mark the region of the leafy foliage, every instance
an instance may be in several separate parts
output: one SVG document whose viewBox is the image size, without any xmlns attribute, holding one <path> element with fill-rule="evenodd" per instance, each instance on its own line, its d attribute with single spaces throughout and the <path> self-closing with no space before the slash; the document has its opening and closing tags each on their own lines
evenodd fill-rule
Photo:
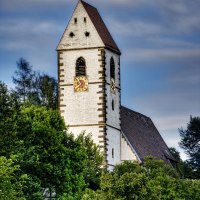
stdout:
<svg viewBox="0 0 200 200">
<path fill-rule="evenodd" d="M 15 158 L 13 157 L 9 159 L 6 158 L 2 156 L 0 156 L 0 199 L 3 200 L 17 200 L 15 199 L 21 200 L 25 200 L 25 197 L 24 199 L 22 189 L 23 183 L 23 177 L 24 176 L 20 177 L 20 180 L 16 178 L 15 173 L 19 170 L 19 166 L 14 164 L 14 162 Z"/>
<path fill-rule="evenodd" d="M 34 199 L 41 200 L 45 197 L 55 197 L 59 199 L 80 199 L 83 191 L 87 186 L 94 189 L 99 187 L 99 179 L 101 172 L 102 157 L 100 154 L 99 148 L 92 142 L 91 136 L 84 133 L 75 138 L 72 134 L 68 134 L 63 119 L 57 110 L 49 110 L 47 107 L 29 106 L 24 105 L 20 107 L 16 108 L 12 102 L 11 94 L 3 83 L 0 83 L 2 108 L 0 117 L 0 148 L 1 146 L 0 156 L 4 156 L 8 159 L 14 154 L 16 158 L 14 162 L 18 170 L 13 175 L 18 181 L 21 177 L 25 177 L 21 189 L 26 199 Z"/>
<path fill-rule="evenodd" d="M 176 169 L 178 173 L 181 178 L 185 178 L 192 179 L 197 177 L 195 176 L 194 175 L 193 170 L 187 162 L 188 161 L 183 161 L 180 156 L 180 153 L 174 148 L 170 148 L 170 151 L 173 156 L 177 162 L 173 164 L 173 167 Z"/>
<path fill-rule="evenodd" d="M 20 96 L 23 102 L 25 102 L 31 95 L 32 88 L 33 82 L 32 82 L 34 75 L 33 70 L 32 72 L 32 67 L 30 65 L 25 59 L 22 58 L 21 57 L 17 63 L 17 69 L 15 72 L 16 77 L 13 77 L 13 81 L 16 85 L 16 90 L 17 92 Z"/>
<path fill-rule="evenodd" d="M 64 122 L 57 111 L 48 110 L 43 107 L 38 107 L 32 106 L 28 108 L 22 108 L 20 112 L 16 113 L 14 117 L 16 122 L 15 129 L 18 142 L 18 148 L 16 153 L 19 157 L 18 162 L 23 173 L 28 174 L 31 178 L 31 185 L 40 185 L 40 191 L 43 187 L 43 192 L 47 189 L 56 193 L 58 196 L 66 192 L 70 196 L 79 195 L 85 186 L 84 175 L 86 155 L 80 143 L 76 142 L 73 136 L 66 133 Z M 37 189 L 34 194 L 30 192 L 30 185 L 27 185 L 28 190 L 24 190 L 27 199 L 32 199 L 32 197 L 38 193 Z"/>
<path fill-rule="evenodd" d="M 83 133 L 78 136 L 76 140 L 81 144 L 84 149 L 87 156 L 85 173 L 84 178 L 86 182 L 88 188 L 95 190 L 99 188 L 100 182 L 100 178 L 102 171 L 103 156 L 99 149 L 94 143 L 92 139 L 90 134 L 86 135 L 84 131 Z"/>
<path fill-rule="evenodd" d="M 45 105 L 49 108 L 56 109 L 57 107 L 57 80 L 56 82 L 55 78 L 48 76 L 50 75 L 45 74 L 41 75 L 39 73 L 38 80 L 39 93 L 41 104 L 41 105 Z"/>
<path fill-rule="evenodd" d="M 0 150 L 0 155 L 5 156 L 9 158 L 13 149 L 15 149 L 15 142 L 14 144 L 15 133 L 13 130 L 14 124 L 13 119 L 12 117 L 14 112 L 19 110 L 20 104 L 18 100 L 18 97 L 16 93 L 9 91 L 6 85 L 0 81 L 0 146 L 1 152 Z"/>
<path fill-rule="evenodd" d="M 143 200 L 155 200 L 188 199 L 192 199 L 199 200 L 200 191 L 199 187 L 200 181 L 191 181 L 183 180 L 179 179 L 177 174 L 175 170 L 161 161 L 155 160 L 151 157 L 147 157 L 143 165 L 140 165 L 139 163 L 127 161 L 119 165 L 115 166 L 113 171 L 104 173 L 101 177 L 100 190 L 94 191 L 87 189 L 83 195 L 82 200 L 111 200 L 115 199 L 120 200 L 134 200 L 138 199 Z"/>
<path fill-rule="evenodd" d="M 194 177 L 196 177 L 200 178 L 200 117 L 192 117 L 191 116 L 190 121 L 187 125 L 187 130 L 179 129 L 179 131 L 181 138 L 180 147 L 183 148 L 189 157 L 188 163 L 191 167 L 193 169 Z"/>
<path fill-rule="evenodd" d="M 30 65 L 25 59 L 22 58 L 21 57 L 17 63 L 17 69 L 15 72 L 15 76 L 13 76 L 13 81 L 15 85 L 15 90 L 17 94 L 18 94 L 20 98 L 22 103 L 24 103 L 28 105 L 32 105 L 33 104 L 38 105 L 47 106 L 48 108 L 57 109 L 57 83 L 56 79 L 46 74 L 42 74 L 42 75 L 38 72 L 34 71 Z"/>
</svg>

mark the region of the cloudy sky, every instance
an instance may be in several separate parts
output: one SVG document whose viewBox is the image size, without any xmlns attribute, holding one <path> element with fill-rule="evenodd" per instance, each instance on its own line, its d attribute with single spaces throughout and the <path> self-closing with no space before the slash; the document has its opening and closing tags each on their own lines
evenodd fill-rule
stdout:
<svg viewBox="0 0 200 200">
<path fill-rule="evenodd" d="M 122 52 L 121 61 L 122 104 L 134 110 L 151 117 L 160 132 L 167 143 L 169 147 L 176 147 L 179 151 L 181 150 L 178 146 L 179 137 L 178 128 L 185 127 L 191 116 L 200 116 L 200 11 L 200 0 L 146 0 L 87 0 L 87 2 L 98 8 L 99 11 L 115 40 Z M 12 86 L 12 76 L 16 67 L 16 62 L 21 57 L 25 58 L 32 65 L 35 70 L 39 70 L 53 76 L 57 77 L 56 47 L 78 0 L 0 0 L 0 80 L 4 81 L 7 85 Z M 181 152 L 182 158 L 186 156 Z"/>
</svg>

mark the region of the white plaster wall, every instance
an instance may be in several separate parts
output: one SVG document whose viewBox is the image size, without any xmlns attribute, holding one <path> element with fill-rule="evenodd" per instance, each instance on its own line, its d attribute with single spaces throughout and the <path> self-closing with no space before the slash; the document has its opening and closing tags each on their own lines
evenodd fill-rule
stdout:
<svg viewBox="0 0 200 200">
<path fill-rule="evenodd" d="M 107 146 L 108 152 L 107 150 L 108 158 L 107 156 L 108 164 L 111 165 L 115 165 L 121 163 L 121 153 L 120 151 L 121 147 L 120 149 L 121 144 L 120 140 L 121 136 L 121 132 L 115 129 L 108 126 L 107 127 L 107 135 L 108 143 L 109 145 Z M 114 150 L 114 158 L 112 158 L 112 147 Z"/>
<path fill-rule="evenodd" d="M 126 141 L 122 136 L 121 139 L 121 160 L 123 161 L 127 160 L 138 161 L 137 157 L 136 156 Z"/>
<path fill-rule="evenodd" d="M 111 93 L 110 89 L 110 85 L 106 85 L 107 101 L 107 110 L 106 108 L 107 113 L 106 118 L 107 116 L 107 124 L 115 127 L 119 129 L 120 129 L 120 95 L 118 90 L 116 90 L 115 94 Z M 112 110 L 112 100 L 114 100 L 114 110 Z"/>
<path fill-rule="evenodd" d="M 102 41 L 95 28 L 87 13 L 82 4 L 80 0 L 76 8 L 62 37 L 57 49 L 59 50 L 66 49 L 71 49 L 83 47 L 103 47 L 105 46 Z M 69 35 L 71 31 L 72 32 L 76 35 L 72 38 Z M 86 31 L 90 33 L 89 37 L 86 37 L 85 34 Z M 74 18 L 77 18 L 77 23 L 74 23 Z M 84 17 L 86 17 L 86 24 L 84 21 Z"/>
<path fill-rule="evenodd" d="M 63 51 L 63 54 L 61 54 L 61 61 L 64 65 L 59 68 L 64 70 L 65 71 L 60 73 L 64 76 L 60 79 L 64 81 L 60 83 L 62 88 L 61 92 L 62 98 L 61 104 L 65 105 L 65 107 L 60 108 L 66 112 L 61 113 L 64 118 L 67 125 L 98 124 L 99 119 L 98 115 L 101 114 L 98 110 L 99 97 L 102 95 L 96 93 L 102 89 L 98 87 L 100 84 L 95 82 L 99 82 L 99 76 L 98 72 L 100 69 L 100 63 L 98 54 L 101 53 L 96 49 L 87 49 L 85 50 L 81 50 L 77 51 L 75 50 L 67 51 Z M 86 71 L 89 84 L 88 87 L 88 91 L 82 92 L 75 92 L 73 85 L 74 81 L 75 73 L 76 60 L 81 56 L 85 59 L 86 63 Z"/>
<path fill-rule="evenodd" d="M 63 51 L 63 55 L 62 53 L 61 56 L 62 60 L 60 61 L 65 65 L 60 68 L 65 70 L 64 71 L 62 74 L 64 75 L 64 82 L 61 84 L 73 84 L 75 75 L 75 70 L 76 62 L 79 57 L 83 57 L 85 59 L 86 65 L 86 71 L 89 83 L 90 82 L 98 82 L 99 80 L 99 76 L 98 72 L 100 69 L 100 63 L 98 60 L 98 54 L 100 54 L 101 53 L 97 50 L 99 49 L 89 49 L 81 50 L 82 49 L 79 50 Z"/>
<path fill-rule="evenodd" d="M 115 83 L 116 87 L 119 87 L 120 83 L 120 78 L 119 73 L 120 65 L 119 67 L 120 62 L 120 60 L 119 62 L 120 57 L 119 55 L 111 51 L 106 49 L 105 54 L 106 52 L 106 82 L 109 83 L 110 83 L 110 61 L 111 57 L 113 57 L 115 65 Z"/>
<path fill-rule="evenodd" d="M 99 137 L 99 127 L 97 126 L 86 126 L 82 127 L 70 127 L 68 128 L 68 132 L 70 132 L 74 134 L 76 138 L 76 136 L 77 136 L 84 131 L 85 131 L 86 134 L 91 134 L 92 136 L 92 140 L 93 138 L 94 143 L 98 145 L 99 144 L 99 140 L 98 135 Z"/>
<path fill-rule="evenodd" d="M 98 84 L 89 84 L 89 88 L 88 91 L 82 92 L 74 92 L 74 90 L 73 86 L 66 86 L 63 91 L 64 92 L 63 103 L 63 104 L 67 106 L 63 107 L 61 109 L 66 111 L 61 115 L 65 118 L 66 125 L 79 125 L 94 124 L 98 124 L 100 111 L 98 111 L 98 105 L 100 94 L 97 94 L 98 89 L 99 91 Z"/>
<path fill-rule="evenodd" d="M 109 83 L 109 84 L 106 84 L 107 103 L 107 124 L 115 127 L 119 129 L 120 129 L 120 90 L 118 89 L 120 86 L 119 67 L 119 55 L 116 54 L 109 50 L 106 50 L 106 55 L 105 53 L 106 59 L 106 82 Z M 110 62 L 111 57 L 113 57 L 115 64 L 115 83 L 117 88 L 115 90 L 115 94 L 111 93 L 110 84 Z M 112 100 L 114 100 L 114 110 L 112 110 Z"/>
</svg>

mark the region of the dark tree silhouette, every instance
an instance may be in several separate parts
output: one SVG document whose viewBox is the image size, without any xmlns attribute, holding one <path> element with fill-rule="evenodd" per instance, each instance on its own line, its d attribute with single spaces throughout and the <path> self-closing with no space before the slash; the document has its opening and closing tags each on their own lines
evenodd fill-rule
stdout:
<svg viewBox="0 0 200 200">
<path fill-rule="evenodd" d="M 200 117 L 192 117 L 191 116 L 190 121 L 187 125 L 187 129 L 185 131 L 183 128 L 179 129 L 179 131 L 181 138 L 181 142 L 179 143 L 180 147 L 184 149 L 187 155 L 189 156 L 188 163 L 192 168 L 197 177 L 200 178 Z"/>
</svg>

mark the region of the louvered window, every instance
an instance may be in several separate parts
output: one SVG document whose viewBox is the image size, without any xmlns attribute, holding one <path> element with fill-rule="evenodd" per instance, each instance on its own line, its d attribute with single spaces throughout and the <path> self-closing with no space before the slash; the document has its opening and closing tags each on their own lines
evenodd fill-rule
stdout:
<svg viewBox="0 0 200 200">
<path fill-rule="evenodd" d="M 115 65 L 113 57 L 111 57 L 110 62 L 110 77 L 114 79 L 115 81 Z"/>
<path fill-rule="evenodd" d="M 76 64 L 76 76 L 86 76 L 86 66 L 85 61 L 83 57 L 81 57 L 77 59 Z"/>
</svg>

